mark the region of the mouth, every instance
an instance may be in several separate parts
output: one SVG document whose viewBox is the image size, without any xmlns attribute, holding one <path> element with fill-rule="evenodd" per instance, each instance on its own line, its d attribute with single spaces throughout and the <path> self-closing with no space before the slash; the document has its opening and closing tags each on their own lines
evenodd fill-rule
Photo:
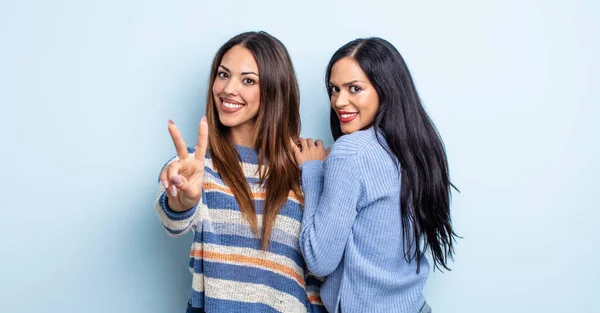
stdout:
<svg viewBox="0 0 600 313">
<path fill-rule="evenodd" d="M 338 117 L 341 123 L 348 123 L 352 121 L 358 116 L 358 112 L 352 112 L 342 111 L 338 111 Z"/>
<path fill-rule="evenodd" d="M 227 98 L 220 98 L 221 102 L 220 106 L 222 111 L 226 113 L 234 113 L 238 111 L 245 106 L 244 104 Z"/>
</svg>

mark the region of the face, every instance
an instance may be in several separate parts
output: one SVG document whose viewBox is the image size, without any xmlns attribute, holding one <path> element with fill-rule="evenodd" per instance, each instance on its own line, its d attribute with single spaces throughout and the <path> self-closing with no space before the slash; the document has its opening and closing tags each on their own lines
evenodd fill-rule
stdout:
<svg viewBox="0 0 600 313">
<path fill-rule="evenodd" d="M 366 128 L 372 124 L 379 106 L 379 98 L 376 90 L 358 64 L 354 59 L 346 57 L 336 62 L 332 68 L 329 82 L 331 97 L 330 99 L 332 108 L 334 109 L 340 122 L 341 129 L 344 134 L 349 134 L 362 129 Z"/>
<path fill-rule="evenodd" d="M 217 70 L 217 74 L 214 80 L 212 91 L 220 122 L 224 125 L 233 129 L 253 131 L 260 104 L 260 94 L 258 68 L 255 58 L 247 48 L 238 45 L 233 47 L 225 53 Z"/>
</svg>

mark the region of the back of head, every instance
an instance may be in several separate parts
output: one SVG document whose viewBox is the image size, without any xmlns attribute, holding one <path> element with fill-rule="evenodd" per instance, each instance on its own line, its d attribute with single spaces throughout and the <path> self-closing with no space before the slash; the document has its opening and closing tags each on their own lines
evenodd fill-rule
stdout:
<svg viewBox="0 0 600 313">
<path fill-rule="evenodd" d="M 451 225 L 450 210 L 450 190 L 453 186 L 450 181 L 446 154 L 443 143 L 433 123 L 422 105 L 409 70 L 402 56 L 391 43 L 381 38 L 373 37 L 356 39 L 344 45 L 334 53 L 327 67 L 326 74 L 326 84 L 328 88 L 333 65 L 343 58 L 350 58 L 355 60 L 376 90 L 379 97 L 379 106 L 372 125 L 377 134 L 383 133 L 385 137 L 378 140 L 386 140 L 390 156 L 398 160 L 401 166 L 401 210 L 405 249 L 405 258 L 409 261 L 416 257 L 418 266 L 426 250 L 431 249 L 435 267 L 441 266 L 447 269 L 447 257 L 452 258 L 455 233 Z M 332 108 L 330 116 L 330 124 L 333 137 L 336 139 L 343 135 L 336 112 Z"/>
</svg>

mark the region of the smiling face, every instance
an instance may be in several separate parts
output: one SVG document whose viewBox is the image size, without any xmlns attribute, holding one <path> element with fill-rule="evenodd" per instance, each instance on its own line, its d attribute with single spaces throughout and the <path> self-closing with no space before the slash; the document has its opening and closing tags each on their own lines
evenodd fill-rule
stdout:
<svg viewBox="0 0 600 313">
<path fill-rule="evenodd" d="M 344 134 L 349 134 L 362 129 L 368 128 L 373 122 L 379 106 L 379 97 L 375 89 L 357 62 L 353 58 L 345 57 L 335 63 L 332 68 L 329 80 L 330 96 L 331 105 L 336 113 L 339 120 L 341 129 Z"/>
<path fill-rule="evenodd" d="M 260 105 L 259 71 L 257 63 L 252 53 L 246 48 L 240 45 L 236 45 L 230 49 L 224 54 L 214 79 L 212 91 L 214 99 L 214 104 L 217 110 L 220 122 L 225 126 L 232 128 L 232 131 L 238 130 L 253 131 Z"/>
</svg>

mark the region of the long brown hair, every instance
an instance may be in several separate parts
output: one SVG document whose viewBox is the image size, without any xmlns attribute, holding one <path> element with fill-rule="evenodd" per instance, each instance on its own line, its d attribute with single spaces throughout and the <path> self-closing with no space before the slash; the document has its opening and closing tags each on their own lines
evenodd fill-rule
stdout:
<svg viewBox="0 0 600 313">
<path fill-rule="evenodd" d="M 258 224 L 255 206 L 251 196 L 251 191 L 238 160 L 239 155 L 230 137 L 229 128 L 221 124 L 216 110 L 212 89 L 218 68 L 225 53 L 234 46 L 240 45 L 251 51 L 258 65 L 260 80 L 260 104 L 254 134 L 253 148 L 257 151 L 259 180 L 266 192 L 263 211 L 262 236 L 262 249 L 267 249 L 274 224 L 280 208 L 285 204 L 291 191 L 302 203 L 302 196 L 300 190 L 300 172 L 293 155 L 290 139 L 297 140 L 300 132 L 299 89 L 293 66 L 287 50 L 279 40 L 267 33 L 262 32 L 246 32 L 233 37 L 218 50 L 212 64 L 208 90 L 206 112 L 209 128 L 209 143 L 214 167 L 232 191 L 240 207 L 242 216 L 249 222 L 254 233 L 258 236 Z"/>
</svg>

